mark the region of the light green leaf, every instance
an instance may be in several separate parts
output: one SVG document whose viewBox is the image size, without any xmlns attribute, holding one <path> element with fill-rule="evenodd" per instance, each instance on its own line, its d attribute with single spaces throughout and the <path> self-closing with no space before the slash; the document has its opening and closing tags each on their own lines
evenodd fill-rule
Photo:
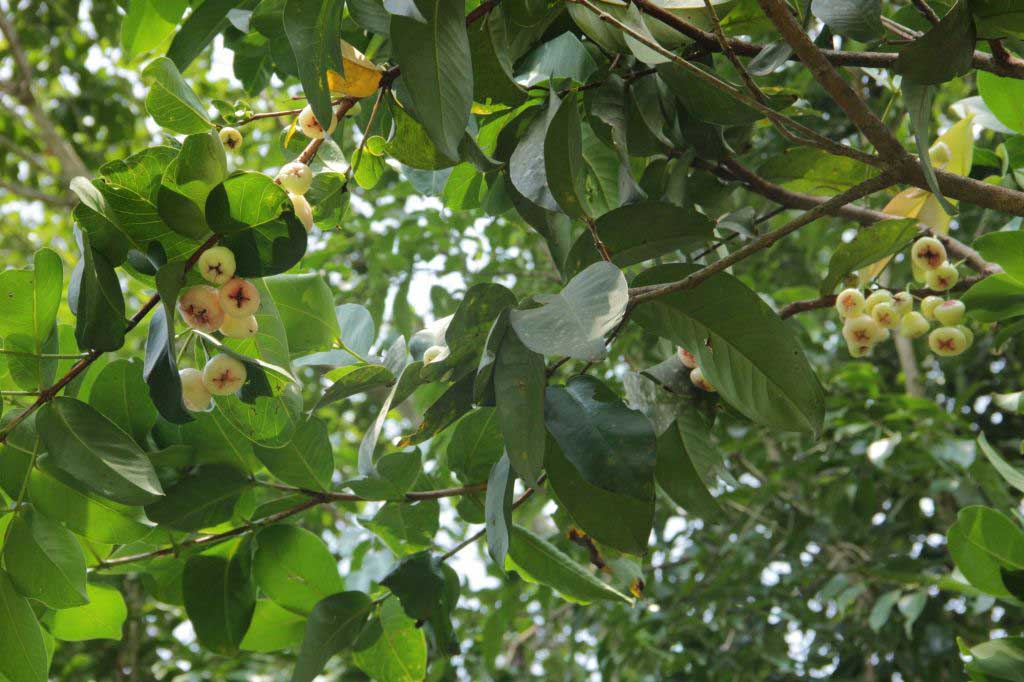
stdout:
<svg viewBox="0 0 1024 682">
<path fill-rule="evenodd" d="M 426 638 L 422 628 L 417 627 L 416 621 L 405 615 L 399 602 L 394 599 L 387 599 L 380 607 L 379 617 L 372 619 L 360 636 L 353 657 L 356 665 L 377 682 L 417 682 L 426 678 L 427 667 L 427 647 Z"/>
<path fill-rule="evenodd" d="M 311 418 L 298 426 L 293 436 L 282 447 L 274 448 L 256 444 L 253 448 L 254 453 L 273 475 L 283 482 L 295 486 L 315 490 L 329 490 L 334 469 L 332 448 L 328 435 L 326 423 L 319 419 Z"/>
<path fill-rule="evenodd" d="M 322 540 L 312 533 L 296 526 L 280 524 L 263 529 L 256 538 L 256 550 L 253 562 L 253 573 L 260 590 L 279 605 L 291 611 L 308 615 L 319 601 L 344 589 L 344 584 L 338 572 L 337 562 L 331 554 Z"/>
<path fill-rule="evenodd" d="M 341 335 L 335 312 L 334 296 L 321 275 L 315 273 L 305 274 L 288 274 L 265 278 L 264 283 L 276 307 L 287 336 L 288 349 L 294 357 L 329 348 Z"/>
<path fill-rule="evenodd" d="M 11 523 L 3 548 L 4 563 L 9 576 L 20 592 L 26 596 L 41 602 L 54 609 L 61 609 L 86 604 L 86 563 L 82 550 L 74 536 L 58 523 L 40 514 L 29 506 L 21 510 Z"/>
<path fill-rule="evenodd" d="M 128 59 L 133 59 L 140 54 L 156 48 L 172 33 L 188 4 L 187 0 L 132 0 L 121 23 L 121 44 Z"/>
<path fill-rule="evenodd" d="M 261 599 L 257 602 L 250 626 L 240 646 L 241 650 L 263 653 L 269 653 L 296 646 L 301 643 L 306 623 L 305 616 L 288 611 L 269 599 Z"/>
<path fill-rule="evenodd" d="M 851 241 L 842 243 L 837 247 L 829 261 L 829 270 L 820 287 L 820 292 L 824 295 L 830 294 L 848 273 L 889 257 L 909 244 L 917 233 L 917 222 L 914 218 L 904 220 L 886 220 L 860 229 Z"/>
<path fill-rule="evenodd" d="M 6 676 L 10 682 L 46 682 L 48 678 L 49 659 L 47 653 L 42 630 L 28 601 L 17 592 L 6 572 L 0 569 L 0 673 Z"/>
<path fill-rule="evenodd" d="M 328 660 L 335 654 L 347 649 L 353 645 L 363 628 L 372 608 L 372 602 L 365 593 L 351 591 L 331 595 L 315 605 L 308 619 L 300 653 L 290 682 L 310 682 L 321 673 Z"/>
<path fill-rule="evenodd" d="M 122 629 L 127 617 L 127 609 L 120 591 L 114 588 L 90 582 L 87 587 L 88 604 L 58 611 L 54 615 L 50 628 L 55 638 L 64 641 L 84 641 L 101 639 L 114 640 L 122 640 Z"/>
<path fill-rule="evenodd" d="M 160 126 L 177 133 L 189 134 L 206 132 L 213 126 L 202 103 L 184 80 L 175 64 L 167 57 L 159 57 L 151 62 L 142 73 L 142 78 L 151 87 L 145 103 L 147 111 Z"/>
</svg>

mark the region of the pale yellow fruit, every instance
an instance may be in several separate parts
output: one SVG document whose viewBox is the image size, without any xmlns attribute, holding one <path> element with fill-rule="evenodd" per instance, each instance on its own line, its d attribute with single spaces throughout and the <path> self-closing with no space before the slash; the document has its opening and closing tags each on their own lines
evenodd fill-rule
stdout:
<svg viewBox="0 0 1024 682">
<path fill-rule="evenodd" d="M 691 370 L 690 379 L 694 386 L 706 392 L 716 392 L 716 390 L 706 378 L 700 368 L 696 367 Z"/>
<path fill-rule="evenodd" d="M 237 392 L 245 383 L 247 376 L 245 365 L 237 359 L 226 354 L 221 353 L 210 359 L 203 370 L 203 383 L 209 393 L 215 396 L 226 396 Z"/>
<path fill-rule="evenodd" d="M 973 345 L 974 340 L 975 336 L 973 331 L 965 325 L 960 324 L 955 327 L 965 336 L 966 341 L 966 345 L 965 350 Z"/>
<path fill-rule="evenodd" d="M 937 355 L 944 357 L 956 356 L 962 353 L 967 347 L 967 338 L 961 330 L 954 327 L 944 326 L 936 329 L 931 332 L 928 340 L 930 349 Z"/>
<path fill-rule="evenodd" d="M 891 303 L 893 299 L 892 294 L 886 290 L 877 290 L 867 297 L 865 304 L 865 312 L 870 314 L 875 306 L 881 303 Z"/>
<path fill-rule="evenodd" d="M 215 331 L 223 321 L 225 313 L 221 305 L 217 290 L 212 287 L 204 285 L 196 285 L 185 290 L 179 298 L 178 307 L 183 319 L 189 327 L 208 333 Z"/>
<path fill-rule="evenodd" d="M 289 194 L 289 199 L 291 200 L 296 217 L 301 221 L 308 233 L 313 226 L 313 215 L 312 208 L 307 199 L 303 196 L 299 195 Z"/>
<path fill-rule="evenodd" d="M 219 137 L 224 147 L 231 151 L 236 151 L 241 147 L 243 140 L 241 133 L 236 129 L 232 127 L 223 127 L 219 133 Z"/>
<path fill-rule="evenodd" d="M 959 279 L 959 274 L 955 267 L 947 262 L 937 268 L 928 272 L 926 279 L 926 285 L 931 289 L 937 291 L 947 291 L 955 286 Z"/>
<path fill-rule="evenodd" d="M 941 324 L 945 326 L 955 326 L 960 324 L 966 311 L 966 306 L 960 300 L 948 300 L 943 302 L 934 308 L 934 318 Z"/>
<path fill-rule="evenodd" d="M 681 363 L 686 367 L 690 369 L 696 368 L 698 363 L 695 356 L 687 350 L 681 347 L 677 347 L 677 355 Z"/>
<path fill-rule="evenodd" d="M 842 333 L 844 338 L 849 344 L 862 345 L 871 345 L 879 341 L 882 334 L 882 329 L 878 324 L 870 315 L 863 314 L 858 316 L 847 318 L 844 324 Z"/>
<path fill-rule="evenodd" d="M 893 329 L 899 326 L 901 316 L 891 302 L 882 302 L 873 307 L 871 314 L 872 319 L 881 327 L 885 329 Z"/>
<path fill-rule="evenodd" d="M 310 106 L 306 106 L 300 113 L 298 117 L 298 125 L 306 137 L 313 139 L 320 139 L 324 137 L 324 130 L 322 126 L 315 116 Z M 337 117 L 332 114 L 329 128 L 327 132 L 328 136 L 333 133 L 337 125 Z"/>
<path fill-rule="evenodd" d="M 252 315 L 258 310 L 260 303 L 260 294 L 257 288 L 250 282 L 242 278 L 236 277 L 224 284 L 219 291 L 220 304 L 226 315 L 242 318 Z"/>
<path fill-rule="evenodd" d="M 290 194 L 299 195 L 303 195 L 307 192 L 311 185 L 313 180 L 313 172 L 309 166 L 300 162 L 293 162 L 283 165 L 275 179 L 275 181 Z"/>
<path fill-rule="evenodd" d="M 938 296 L 931 295 L 926 297 L 921 301 L 920 310 L 925 319 L 931 321 L 935 321 L 934 312 L 935 308 L 943 303 L 943 299 Z"/>
<path fill-rule="evenodd" d="M 894 294 L 892 304 L 897 311 L 899 315 L 903 316 L 913 310 L 913 297 L 907 291 L 901 291 Z"/>
<path fill-rule="evenodd" d="M 241 317 L 225 316 L 225 319 L 219 329 L 220 333 L 229 338 L 238 339 L 244 339 L 256 334 L 259 328 L 258 322 L 254 314 L 247 317 Z"/>
<path fill-rule="evenodd" d="M 206 281 L 216 286 L 222 285 L 234 276 L 236 268 L 236 261 L 233 252 L 225 246 L 215 246 L 202 253 L 196 264 L 196 269 Z"/>
<path fill-rule="evenodd" d="M 865 296 L 857 289 L 850 288 L 844 290 L 837 295 L 835 306 L 840 316 L 845 319 L 846 318 L 859 315 L 863 313 L 865 309 Z"/>
<path fill-rule="evenodd" d="M 900 327 L 899 334 L 905 338 L 914 339 L 923 335 L 929 331 L 930 325 L 927 319 L 920 312 L 912 311 L 903 316 L 900 322 Z"/>
<path fill-rule="evenodd" d="M 367 58 L 357 49 L 342 39 L 341 46 L 344 73 L 340 74 L 332 69 L 327 72 L 329 89 L 332 95 L 344 95 L 356 98 L 368 97 L 376 92 L 379 86 L 383 70 Z"/>
<path fill-rule="evenodd" d="M 850 356 L 856 358 L 862 358 L 870 355 L 874 347 L 872 344 L 864 344 L 864 345 L 848 343 L 847 345 Z"/>
<path fill-rule="evenodd" d="M 187 368 L 179 371 L 179 376 L 182 388 L 182 400 L 187 410 L 194 412 L 206 411 L 210 407 L 211 395 L 203 382 L 203 372 L 193 368 Z"/>
<path fill-rule="evenodd" d="M 911 250 L 911 260 L 924 270 L 934 270 L 946 262 L 947 258 L 946 250 L 943 244 L 939 240 L 932 237 L 922 237 L 915 242 Z"/>
</svg>

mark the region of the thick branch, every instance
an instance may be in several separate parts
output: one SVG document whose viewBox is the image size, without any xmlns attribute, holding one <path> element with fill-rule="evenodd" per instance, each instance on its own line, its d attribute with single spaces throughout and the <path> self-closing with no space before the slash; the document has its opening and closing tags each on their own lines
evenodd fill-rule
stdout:
<svg viewBox="0 0 1024 682">
<path fill-rule="evenodd" d="M 632 306 L 679 291 L 695 287 L 713 275 L 771 246 L 784 237 L 819 218 L 832 212 L 838 208 L 882 190 L 893 184 L 893 174 L 888 171 L 859 184 L 812 208 L 780 228 L 761 236 L 716 262 L 676 282 L 632 288 L 629 293 Z"/>
<path fill-rule="evenodd" d="M 814 44 L 793 16 L 788 5 L 780 0 L 758 0 L 763 11 L 774 23 L 781 35 L 792 48 L 817 81 L 844 111 L 858 128 L 885 159 L 895 161 L 906 158 L 909 154 L 862 98 L 843 78 L 827 58 Z"/>
<path fill-rule="evenodd" d="M 633 4 L 641 11 L 659 20 L 695 40 L 704 49 L 710 51 L 722 51 L 713 33 L 704 30 L 666 11 L 649 0 L 632 0 Z M 835 66 L 891 69 L 898 56 L 897 52 L 861 52 L 830 50 L 821 50 L 822 54 Z M 974 55 L 973 65 L 975 69 L 991 72 L 1001 76 L 1024 79 L 1024 62 L 1011 64 L 1001 62 L 992 55 L 976 51 Z M 746 57 L 755 57 L 768 47 L 764 44 L 754 43 L 730 37 L 729 45 L 736 54 Z M 790 61 L 801 61 L 799 55 L 792 55 Z"/>
</svg>

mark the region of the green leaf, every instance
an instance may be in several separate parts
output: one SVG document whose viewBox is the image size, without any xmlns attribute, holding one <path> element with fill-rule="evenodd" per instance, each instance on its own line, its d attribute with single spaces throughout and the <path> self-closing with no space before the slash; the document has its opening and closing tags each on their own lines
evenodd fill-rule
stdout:
<svg viewBox="0 0 1024 682">
<path fill-rule="evenodd" d="M 504 450 L 500 422 L 496 408 L 481 407 L 466 415 L 458 421 L 452 431 L 447 448 L 447 460 L 449 468 L 465 483 L 470 484 L 486 480 L 493 467 L 502 456 Z"/>
<path fill-rule="evenodd" d="M 872 630 L 877 633 L 881 630 L 888 621 L 892 611 L 901 595 L 901 590 L 892 590 L 881 595 L 875 602 L 870 613 L 868 623 Z"/>
<path fill-rule="evenodd" d="M 545 173 L 549 183 L 549 190 L 563 212 L 573 219 L 588 218 L 592 210 L 588 205 L 586 194 L 586 175 L 582 147 L 582 136 L 578 102 L 575 95 L 569 94 L 561 103 L 555 115 L 550 122 L 545 136 L 544 150 Z"/>
<path fill-rule="evenodd" d="M 788 326 L 752 291 L 731 275 L 722 273 L 714 275 L 692 289 L 674 293 L 637 306 L 631 317 L 647 330 L 694 352 L 705 375 L 725 400 L 755 422 L 784 431 L 805 431 L 820 433 L 824 418 L 824 397 L 822 388 Z M 665 265 L 645 271 L 634 280 L 634 285 L 641 286 L 680 280 L 700 268 L 693 265 Z"/>
<path fill-rule="evenodd" d="M 512 525 L 512 501 L 515 479 L 508 456 L 503 454 L 493 465 L 488 475 L 485 502 L 485 516 L 488 551 L 497 566 L 504 568 L 510 542 L 510 529 Z"/>
<path fill-rule="evenodd" d="M 628 302 L 628 287 L 622 271 L 613 264 L 601 261 L 590 266 L 576 276 L 557 294 L 540 294 L 534 297 L 542 305 L 537 308 L 510 311 L 510 322 L 517 335 L 528 348 L 543 355 L 566 356 L 593 362 L 600 361 L 606 356 L 605 337 L 621 320 Z"/>
<path fill-rule="evenodd" d="M 289 352 L 294 356 L 304 355 L 310 352 L 329 348 L 341 335 L 335 312 L 334 294 L 319 273 L 288 274 L 265 278 L 264 283 L 275 305 L 286 333 Z"/>
<path fill-rule="evenodd" d="M 550 81 L 561 84 L 567 79 L 579 84 L 586 83 L 588 79 L 598 68 L 591 54 L 577 36 L 570 32 L 565 32 L 553 39 L 537 46 L 523 59 L 515 79 L 521 86 L 532 87 Z"/>
<path fill-rule="evenodd" d="M 162 304 L 151 314 L 145 349 L 143 377 L 149 388 L 149 397 L 163 418 L 175 424 L 184 424 L 193 420 L 191 413 L 185 408 L 182 398 L 182 388 L 177 366 L 177 356 L 175 348 L 174 315 L 174 305 L 184 278 L 184 263 L 171 263 L 160 268 L 155 277 Z"/>
<path fill-rule="evenodd" d="M 124 345 L 125 325 L 125 307 L 123 295 L 113 266 L 103 255 L 92 249 L 87 233 L 79 231 L 77 235 L 83 258 L 73 273 L 69 287 L 69 301 L 74 290 L 76 303 L 74 310 L 76 314 L 75 337 L 78 347 L 105 351 L 117 350 Z"/>
<path fill-rule="evenodd" d="M 326 423 L 319 419 L 312 418 L 300 424 L 294 434 L 283 447 L 273 448 L 256 444 L 253 448 L 255 454 L 273 476 L 290 485 L 315 490 L 329 490 L 334 467 L 332 450 Z"/>
<path fill-rule="evenodd" d="M 89 400 L 92 406 L 124 431 L 128 433 L 141 445 L 146 445 L 148 433 L 156 422 L 157 412 L 148 395 L 148 390 L 142 375 L 142 363 L 134 359 L 128 360 L 120 359 L 112 362 L 104 367 L 94 381 Z"/>
<path fill-rule="evenodd" d="M 46 682 L 48 678 L 49 659 L 43 637 L 43 632 L 28 601 L 17 592 L 6 572 L 0 569 L 0 672 L 11 682 Z"/>
<path fill-rule="evenodd" d="M 164 172 L 157 196 L 157 209 L 161 218 L 175 232 L 195 240 L 206 239 L 210 232 L 204 212 L 207 198 L 211 190 L 223 181 L 228 175 L 225 147 L 214 129 L 208 132 L 187 136 L 177 156 Z"/>
<path fill-rule="evenodd" d="M 931 109 L 936 89 L 934 86 L 921 85 L 905 80 L 902 86 L 902 91 L 906 102 L 909 115 L 910 127 L 914 135 L 920 163 L 928 185 L 943 209 L 950 216 L 956 215 L 957 211 L 941 192 L 932 164 L 928 145 L 931 138 Z"/>
<path fill-rule="evenodd" d="M 970 648 L 971 662 L 966 665 L 969 672 L 987 676 L 991 675 L 993 679 L 1020 682 L 1024 681 L 1024 638 L 1018 637 L 1005 637 L 1005 638 L 987 641 Z M 978 678 L 972 677 L 972 679 L 989 679 L 987 678 Z"/>
<path fill-rule="evenodd" d="M 283 13 L 283 26 L 296 61 L 304 94 L 316 118 L 326 131 L 329 127 L 333 112 L 327 74 L 328 70 L 343 71 L 340 42 L 344 3 L 340 0 L 320 0 L 316 3 L 305 0 L 286 0 Z"/>
<path fill-rule="evenodd" d="M 111 640 L 121 640 L 123 627 L 127 617 L 127 610 L 123 597 L 118 589 L 90 582 L 87 586 L 88 604 L 58 611 L 54 615 L 50 627 L 50 631 L 56 639 L 64 641 L 85 641 L 102 639 Z"/>
<path fill-rule="evenodd" d="M 288 611 L 269 599 L 261 599 L 257 601 L 250 626 L 240 646 L 241 650 L 263 653 L 269 653 L 293 647 L 301 643 L 306 623 L 305 616 Z"/>
<path fill-rule="evenodd" d="M 208 554 L 193 556 L 186 562 L 182 579 L 182 586 L 185 610 L 193 625 L 199 643 L 208 650 L 224 655 L 235 655 L 250 623 L 256 602 L 256 587 L 251 574 L 251 546 L 246 540 L 222 545 Z"/>
<path fill-rule="evenodd" d="M 252 486 L 248 476 L 234 468 L 222 466 L 209 466 L 199 468 L 183 477 L 172 487 L 167 490 L 164 497 L 146 507 L 146 515 L 156 523 L 169 528 L 182 531 L 194 531 L 215 526 L 230 519 L 243 492 Z"/>
<path fill-rule="evenodd" d="M 1010 519 L 996 510 L 979 506 L 969 506 L 958 512 L 957 521 L 947 533 L 947 543 L 950 555 L 958 568 L 970 584 L 991 595 L 1004 598 L 1011 596 L 1003 581 L 1002 569 L 1020 570 L 1024 565 L 1024 532 Z"/>
<path fill-rule="evenodd" d="M 833 196 L 871 178 L 878 173 L 876 169 L 856 160 L 844 157 L 838 158 L 820 150 L 801 147 L 787 150 L 783 153 L 774 155 L 758 167 L 758 173 L 766 178 L 795 191 L 807 193 L 818 196 Z"/>
<path fill-rule="evenodd" d="M 422 629 L 417 627 L 416 622 L 405 615 L 399 602 L 389 598 L 381 605 L 379 617 L 372 619 L 360 636 L 353 656 L 355 664 L 377 682 L 416 682 L 425 679 L 427 670 L 427 643 Z"/>
<path fill-rule="evenodd" d="M 696 76 L 687 69 L 673 62 L 666 62 L 656 66 L 657 74 L 666 84 L 680 106 L 693 118 L 711 124 L 723 126 L 738 126 L 751 124 L 764 117 L 764 114 L 738 101 L 730 95 Z M 709 68 L 693 64 L 702 70 L 712 72 Z M 742 90 L 734 85 L 737 90 Z"/>
<path fill-rule="evenodd" d="M 86 604 L 86 562 L 80 546 L 74 535 L 58 523 L 40 514 L 30 507 L 25 507 L 16 516 L 9 527 L 3 548 L 4 563 L 11 580 L 22 594 L 55 609 L 68 608 Z"/>
<path fill-rule="evenodd" d="M 426 128 L 415 119 L 395 100 L 391 99 L 389 103 L 395 127 L 394 136 L 388 140 L 385 149 L 387 153 L 403 164 L 412 168 L 427 170 L 438 170 L 454 166 L 458 162 L 442 154 L 433 142 Z"/>
<path fill-rule="evenodd" d="M 321 229 L 325 231 L 342 224 L 347 214 L 350 197 L 346 176 L 340 173 L 332 172 L 320 172 L 315 175 L 311 186 L 305 196 L 312 206 L 314 221 Z"/>
<path fill-rule="evenodd" d="M 39 410 L 36 423 L 48 453 L 48 462 L 72 476 L 83 485 L 109 499 L 129 505 L 148 504 L 164 494 L 152 465 L 144 453 L 131 437 L 93 408 L 77 400 L 59 396 Z"/>
<path fill-rule="evenodd" d="M 881 20 L 881 0 L 813 0 L 810 10 L 836 34 L 863 42 L 872 42 L 884 37 L 884 29 Z"/>
<path fill-rule="evenodd" d="M 467 28 L 472 58 L 474 85 L 474 100 L 485 103 L 491 101 L 515 106 L 526 98 L 526 91 L 513 80 L 512 58 L 508 34 L 508 22 L 500 7 L 492 7 L 485 21 Z"/>
<path fill-rule="evenodd" d="M 140 54 L 155 49 L 172 33 L 188 4 L 187 0 L 132 0 L 121 24 L 121 44 L 128 59 L 133 59 Z"/>
<path fill-rule="evenodd" d="M 1024 8 L 1020 7 L 1016 0 L 975 0 L 969 5 L 976 21 L 979 37 L 986 38 L 999 38 L 1007 36 L 1024 37 Z"/>
<path fill-rule="evenodd" d="M 142 73 L 143 80 L 151 87 L 145 102 L 146 110 L 160 126 L 176 133 L 190 134 L 208 132 L 213 126 L 202 103 L 184 80 L 174 62 L 165 57 L 159 57 L 151 62 Z"/>
<path fill-rule="evenodd" d="M 458 0 L 420 0 L 414 4 L 426 20 L 426 25 L 405 16 L 395 15 L 391 16 L 390 33 L 393 59 L 402 67 L 402 84 L 409 94 L 409 110 L 427 131 L 440 153 L 450 159 L 459 159 L 459 147 L 468 123 L 473 99 L 472 66 L 470 48 L 464 16 L 465 6 Z"/>
<path fill-rule="evenodd" d="M 538 107 L 533 121 L 521 136 L 515 149 L 509 158 L 508 175 L 513 186 L 526 200 L 547 211 L 559 211 L 559 206 L 551 192 L 547 176 L 544 147 L 550 123 L 558 111 L 559 99 L 552 92 L 545 107 Z"/>
<path fill-rule="evenodd" d="M 535 485 L 544 465 L 545 436 L 544 431 L 544 392 L 547 380 L 543 357 L 527 348 L 520 340 L 514 329 L 509 329 L 504 335 L 494 363 L 494 389 L 497 409 L 506 450 L 513 470 L 531 486 Z"/>
<path fill-rule="evenodd" d="M 615 209 L 599 217 L 595 222 L 598 234 L 610 253 L 612 262 L 621 268 L 681 250 L 686 251 L 700 246 L 710 240 L 714 226 L 711 220 L 690 207 L 685 208 L 664 201 L 642 201 Z M 583 232 L 572 246 L 564 266 L 566 274 L 574 275 L 600 259 L 590 232 Z"/>
<path fill-rule="evenodd" d="M 33 269 L 7 269 L 0 273 L 0 339 L 17 333 L 32 338 L 39 348 L 52 332 L 63 290 L 63 267 L 60 257 L 52 249 L 44 248 L 35 252 Z"/>
<path fill-rule="evenodd" d="M 167 52 L 167 57 L 176 65 L 179 70 L 184 71 L 218 33 L 229 26 L 228 15 L 229 11 L 245 4 L 245 0 L 205 0 L 202 4 L 194 8 L 172 40 Z M 152 0 L 158 3 L 162 0 Z"/>
<path fill-rule="evenodd" d="M 395 381 L 395 377 L 387 368 L 380 365 L 344 366 L 330 373 L 334 381 L 325 391 L 316 406 L 318 408 L 379 387 L 391 386 Z"/>
<path fill-rule="evenodd" d="M 458 600 L 459 586 L 458 577 L 453 570 L 438 559 L 432 558 L 428 552 L 421 552 L 406 557 L 380 582 L 398 597 L 405 613 L 408 617 L 428 623 L 433 633 L 437 647 L 441 652 L 452 654 L 456 651 L 455 634 L 451 626 L 450 615 Z"/>
<path fill-rule="evenodd" d="M 393 502 L 385 504 L 371 519 L 360 518 L 360 523 L 380 538 L 396 556 L 402 556 L 433 547 L 433 538 L 439 530 L 439 503 L 435 500 L 425 500 L 413 503 L 404 502 Z"/>
<path fill-rule="evenodd" d="M 1000 77 L 987 71 L 978 71 L 976 75 L 978 90 L 985 104 L 1000 123 L 1018 133 L 1024 133 L 1024 113 L 1018 105 L 1024 95 L 1024 83 L 1017 79 Z"/>
<path fill-rule="evenodd" d="M 996 263 L 1002 267 L 1006 274 L 1024 284 L 1024 233 L 1016 231 L 1000 231 L 985 234 L 974 241 L 973 246 L 986 260 Z"/>
<path fill-rule="evenodd" d="M 260 395 L 251 402 L 244 402 L 235 395 L 215 398 L 217 408 L 235 430 L 253 443 L 271 448 L 282 447 L 292 438 L 302 418 L 302 398 L 295 384 L 287 384 L 279 395 L 273 396 Z"/>
<path fill-rule="evenodd" d="M 344 584 L 338 572 L 337 560 L 333 557 L 322 540 L 312 533 L 299 527 L 285 524 L 278 524 L 261 530 L 256 539 L 256 550 L 253 562 L 253 572 L 258 586 L 263 593 L 279 605 L 291 611 L 302 614 L 309 614 L 319 602 L 329 596 L 344 590 Z"/>
<path fill-rule="evenodd" d="M 632 604 L 634 600 L 603 582 L 580 566 L 548 541 L 517 525 L 513 525 L 506 567 L 517 572 L 525 580 L 550 587 L 568 601 L 585 604 L 600 600 L 617 601 Z"/>
<path fill-rule="evenodd" d="M 708 428 L 694 407 L 682 407 L 680 417 L 658 438 L 657 449 L 656 479 L 658 484 L 672 500 L 690 514 L 699 516 L 709 522 L 718 521 L 725 513 L 708 489 L 715 481 L 709 462 L 715 455 L 709 440 Z"/>
<path fill-rule="evenodd" d="M 974 285 L 963 294 L 960 299 L 966 306 L 971 317 L 982 322 L 996 322 L 1024 315 L 1024 282 L 1019 281 L 1010 275 L 1002 273 L 988 277 Z"/>
<path fill-rule="evenodd" d="M 982 452 L 1004 480 L 1019 491 L 1024 492 L 1024 473 L 1006 461 L 988 442 L 983 432 L 978 438 L 977 442 Z"/>
<path fill-rule="evenodd" d="M 899 56 L 893 66 L 894 72 L 903 76 L 906 82 L 921 85 L 937 85 L 967 73 L 971 69 L 977 33 L 968 3 L 960 0 L 941 21 L 924 35 L 905 46 L 899 52 Z"/>
<path fill-rule="evenodd" d="M 904 219 L 902 220 L 885 220 L 860 229 L 851 241 L 840 243 L 830 259 L 828 272 L 819 289 L 823 295 L 831 294 L 847 274 L 897 253 L 911 242 L 917 233 L 917 219 Z"/>
<path fill-rule="evenodd" d="M 405 447 L 417 444 L 429 439 L 449 426 L 472 409 L 474 376 L 467 374 L 445 391 L 424 413 L 423 417 L 415 431 L 403 437 L 398 443 L 398 447 Z"/>
<path fill-rule="evenodd" d="M 299 656 L 290 682 L 310 682 L 321 673 L 328 660 L 334 655 L 352 647 L 363 628 L 374 604 L 365 593 L 350 591 L 331 595 L 315 605 L 308 619 Z"/>
</svg>

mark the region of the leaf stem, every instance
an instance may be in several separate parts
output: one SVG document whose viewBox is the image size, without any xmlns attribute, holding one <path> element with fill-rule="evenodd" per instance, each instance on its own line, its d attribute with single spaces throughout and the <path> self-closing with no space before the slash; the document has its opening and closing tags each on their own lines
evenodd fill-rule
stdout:
<svg viewBox="0 0 1024 682">
<path fill-rule="evenodd" d="M 87 353 L 68 354 L 56 353 L 38 353 L 27 351 L 22 351 L 7 349 L 0 349 L 0 355 L 46 359 L 80 359 L 86 357 Z"/>
</svg>

